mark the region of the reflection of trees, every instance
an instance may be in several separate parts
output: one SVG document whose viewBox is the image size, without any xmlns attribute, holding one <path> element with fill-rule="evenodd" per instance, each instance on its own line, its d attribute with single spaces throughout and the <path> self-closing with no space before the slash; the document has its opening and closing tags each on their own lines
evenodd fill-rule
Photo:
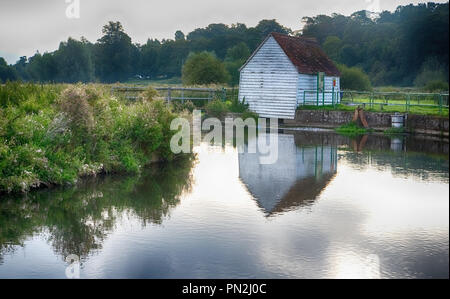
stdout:
<svg viewBox="0 0 450 299">
<path fill-rule="evenodd" d="M 415 152 L 374 151 L 365 151 L 361 153 L 358 153 L 350 151 L 341 152 L 340 158 L 348 162 L 350 166 L 360 169 L 364 169 L 368 167 L 375 167 L 381 170 L 389 169 L 394 175 L 404 177 L 417 177 L 424 180 L 432 179 L 439 181 L 448 182 L 449 161 L 447 156 L 433 156 Z"/>
<path fill-rule="evenodd" d="M 449 163 L 448 159 L 449 145 L 447 141 L 437 138 L 433 138 L 417 136 L 404 137 L 400 136 L 370 135 L 359 136 L 352 138 L 339 135 L 334 133 L 324 132 L 316 132 L 300 131 L 294 133 L 295 142 L 297 146 L 302 147 L 312 145 L 317 145 L 337 147 L 341 149 L 339 158 L 348 162 L 351 166 L 359 169 L 363 169 L 372 166 L 382 169 L 390 168 L 393 174 L 400 176 L 407 177 L 415 176 L 425 180 L 431 177 L 435 180 L 448 182 L 448 175 Z"/>
<path fill-rule="evenodd" d="M 44 231 L 49 233 L 48 239 L 56 252 L 64 257 L 70 254 L 75 254 L 83 257 L 96 250 L 101 248 L 103 242 L 107 236 L 113 229 L 122 212 L 131 212 L 141 220 L 143 225 L 150 223 L 160 224 L 171 208 L 177 205 L 183 192 L 189 192 L 192 183 L 191 170 L 194 159 L 190 156 L 169 164 L 153 167 L 140 177 L 110 176 L 86 180 L 72 188 L 62 188 L 33 192 L 21 198 L 15 198 L 2 199 L 0 206 L 0 257 L 17 245 L 22 245 L 24 240 L 35 233 Z"/>
</svg>

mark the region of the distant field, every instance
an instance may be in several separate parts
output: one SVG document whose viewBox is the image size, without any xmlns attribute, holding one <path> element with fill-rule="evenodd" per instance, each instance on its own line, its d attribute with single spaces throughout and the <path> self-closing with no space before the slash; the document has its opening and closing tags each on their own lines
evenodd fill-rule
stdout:
<svg viewBox="0 0 450 299">
<path fill-rule="evenodd" d="M 412 114 L 429 115 L 435 115 L 440 116 L 449 117 L 449 109 L 445 108 L 440 111 L 439 108 L 433 107 L 427 107 L 411 106 L 408 112 Z M 354 111 L 356 107 L 355 105 L 338 104 L 338 105 L 313 106 L 311 105 L 299 106 L 299 109 L 308 110 L 333 110 L 350 111 Z M 365 111 L 378 112 L 406 112 L 406 106 L 383 106 L 374 104 L 373 107 L 366 106 Z"/>
<path fill-rule="evenodd" d="M 180 77 L 176 77 L 172 78 L 156 80 L 138 79 L 132 79 L 125 82 L 123 83 L 128 84 L 145 85 L 158 86 L 162 86 L 160 87 L 171 85 L 178 85 L 176 86 L 182 85 L 182 81 Z"/>
<path fill-rule="evenodd" d="M 355 105 L 360 105 L 364 106 L 366 110 L 370 111 L 385 112 L 406 112 L 418 114 L 437 115 L 448 116 L 449 112 L 448 108 L 449 102 L 448 94 L 430 94 L 407 91 L 409 92 L 375 92 L 371 94 L 367 93 L 345 92 L 341 102 L 340 109 L 348 109 L 353 110 Z"/>
</svg>

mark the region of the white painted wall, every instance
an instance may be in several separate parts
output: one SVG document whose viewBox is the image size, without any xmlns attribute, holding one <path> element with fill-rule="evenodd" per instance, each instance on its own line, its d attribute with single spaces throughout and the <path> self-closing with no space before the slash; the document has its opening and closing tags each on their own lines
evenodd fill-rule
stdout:
<svg viewBox="0 0 450 299">
<path fill-rule="evenodd" d="M 250 110 L 258 113 L 261 117 L 287 119 L 294 119 L 296 108 L 306 100 L 306 104 L 315 105 L 317 102 L 317 96 L 315 92 L 317 84 L 317 75 L 299 74 L 297 69 L 290 60 L 274 38 L 271 35 L 261 46 L 258 50 L 245 66 L 241 70 L 240 74 L 239 97 L 240 102 L 244 99 L 249 105 Z M 340 79 L 336 77 L 325 76 L 325 89 L 328 93 L 319 95 L 319 105 L 329 105 L 333 103 L 332 88 L 333 78 L 337 78 L 335 91 L 339 95 L 340 87 Z M 340 102 L 339 96 L 333 100 Z M 305 95 L 304 91 L 309 91 Z"/>
<path fill-rule="evenodd" d="M 239 98 L 242 102 L 243 98 L 248 103 L 251 110 L 257 113 L 262 117 L 272 118 L 291 119 L 295 118 L 295 112 L 297 105 L 297 93 L 298 71 L 278 44 L 273 37 L 269 37 L 248 63 L 241 71 L 240 75 Z"/>
</svg>

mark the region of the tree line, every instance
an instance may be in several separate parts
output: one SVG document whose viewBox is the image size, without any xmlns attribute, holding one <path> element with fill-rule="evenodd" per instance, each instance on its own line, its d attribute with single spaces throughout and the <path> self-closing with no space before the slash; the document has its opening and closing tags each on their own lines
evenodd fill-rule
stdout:
<svg viewBox="0 0 450 299">
<path fill-rule="evenodd" d="M 302 31 L 295 31 L 280 24 L 275 20 L 262 20 L 256 27 L 248 27 L 244 24 L 238 23 L 230 26 L 223 24 L 212 24 L 204 28 L 196 29 L 186 35 L 180 31 L 176 32 L 173 39 L 150 39 L 144 44 L 133 43 L 130 37 L 119 22 L 110 22 L 103 27 L 102 37 L 93 43 L 84 38 L 78 40 L 71 38 L 61 43 L 56 51 L 42 54 L 38 52 L 30 58 L 22 57 L 13 65 L 8 65 L 0 57 L 0 81 L 15 80 L 42 82 L 123 82 L 132 78 L 156 80 L 183 76 L 183 81 L 188 84 L 225 83 L 232 85 L 238 84 L 239 78 L 238 69 L 268 34 L 274 32 L 311 37 L 316 38 L 330 58 L 341 66 L 361 70 L 368 74 L 371 84 L 378 85 L 422 86 L 432 81 L 448 82 L 449 24 L 449 10 L 448 3 L 442 4 L 428 3 L 415 5 L 400 6 L 393 12 L 385 11 L 375 16 L 363 10 L 348 16 L 334 14 L 330 16 L 320 15 L 303 19 L 304 25 Z"/>
<path fill-rule="evenodd" d="M 190 53 L 206 51 L 213 53 L 221 61 L 240 60 L 245 59 L 250 55 L 251 49 L 255 49 L 262 39 L 272 31 L 289 34 L 291 30 L 282 26 L 274 20 L 263 20 L 257 26 L 250 28 L 243 24 L 236 24 L 229 26 L 222 24 L 212 24 L 205 28 L 197 29 L 185 36 L 183 32 L 177 31 L 173 39 L 150 39 L 143 45 L 132 42 L 131 38 L 125 31 L 120 22 L 109 22 L 102 30 L 103 36 L 94 43 L 89 42 L 85 37 L 78 40 L 71 38 L 61 43 L 56 51 L 42 54 L 38 52 L 31 57 L 21 57 L 16 64 L 8 67 L 4 61 L 0 59 L 0 67 L 8 70 L 2 71 L 0 79 L 7 80 L 20 79 L 24 81 L 45 82 L 63 82 L 67 83 L 96 81 L 108 83 L 125 81 L 133 77 L 149 79 L 180 77 L 183 64 Z M 235 50 L 230 50 L 235 46 Z"/>
</svg>

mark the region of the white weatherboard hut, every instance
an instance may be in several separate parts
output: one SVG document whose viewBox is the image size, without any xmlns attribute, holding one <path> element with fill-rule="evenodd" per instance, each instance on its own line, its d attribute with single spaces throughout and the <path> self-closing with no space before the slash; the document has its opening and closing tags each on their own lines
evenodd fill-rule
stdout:
<svg viewBox="0 0 450 299">
<path fill-rule="evenodd" d="M 340 73 L 334 64 L 323 51 L 315 40 L 302 37 L 294 37 L 277 33 L 271 33 L 262 43 L 240 69 L 239 100 L 248 103 L 250 110 L 256 112 L 262 117 L 284 119 L 294 119 L 296 108 L 300 105 L 329 105 L 339 103 L 340 99 Z"/>
</svg>

